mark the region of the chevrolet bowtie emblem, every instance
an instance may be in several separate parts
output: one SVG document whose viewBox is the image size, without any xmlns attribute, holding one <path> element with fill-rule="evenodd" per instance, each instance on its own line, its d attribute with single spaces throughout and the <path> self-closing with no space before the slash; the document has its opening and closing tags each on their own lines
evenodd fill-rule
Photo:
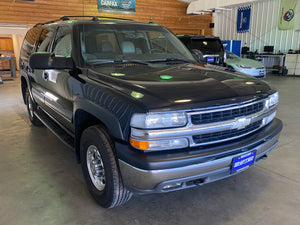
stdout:
<svg viewBox="0 0 300 225">
<path fill-rule="evenodd" d="M 239 130 L 244 128 L 250 124 L 251 120 L 252 119 L 246 118 L 242 118 L 237 120 L 233 123 L 233 124 L 231 129 L 237 129 Z"/>
</svg>

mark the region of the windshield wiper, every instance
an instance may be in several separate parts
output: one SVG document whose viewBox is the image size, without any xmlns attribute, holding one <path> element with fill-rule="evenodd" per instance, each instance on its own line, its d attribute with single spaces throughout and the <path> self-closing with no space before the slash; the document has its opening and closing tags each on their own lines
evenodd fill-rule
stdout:
<svg viewBox="0 0 300 225">
<path fill-rule="evenodd" d="M 191 63 L 192 61 L 187 60 L 183 58 L 165 58 L 163 59 L 157 59 L 148 61 L 148 62 L 153 63 L 168 62 L 177 62 L 175 61 L 182 62 Z"/>
<path fill-rule="evenodd" d="M 91 65 L 95 65 L 110 64 L 114 64 L 129 63 L 133 63 L 137 64 L 148 65 L 148 63 L 140 60 L 108 60 L 106 61 L 101 61 L 95 62 Z"/>
</svg>

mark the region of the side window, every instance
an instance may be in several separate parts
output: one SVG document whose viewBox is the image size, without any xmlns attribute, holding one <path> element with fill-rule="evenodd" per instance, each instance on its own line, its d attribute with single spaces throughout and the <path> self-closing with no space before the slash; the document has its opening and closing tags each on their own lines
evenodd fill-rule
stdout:
<svg viewBox="0 0 300 225">
<path fill-rule="evenodd" d="M 58 30 L 56 36 L 54 40 L 53 47 L 53 52 L 55 55 L 66 56 L 71 56 L 72 45 L 71 38 L 71 32 L 70 27 L 66 26 L 60 26 Z"/>
<path fill-rule="evenodd" d="M 21 63 L 25 66 L 29 65 L 28 64 L 29 58 L 31 54 L 35 52 L 36 48 L 36 45 L 39 37 L 43 28 L 42 26 L 38 26 L 30 29 L 26 34 L 21 48 L 20 55 Z"/>
<path fill-rule="evenodd" d="M 44 30 L 43 28 L 42 34 L 41 32 L 40 38 L 37 45 L 37 51 L 40 52 L 47 52 L 49 49 L 50 43 L 53 37 L 53 31 L 48 30 L 50 29 L 45 28 Z"/>
</svg>

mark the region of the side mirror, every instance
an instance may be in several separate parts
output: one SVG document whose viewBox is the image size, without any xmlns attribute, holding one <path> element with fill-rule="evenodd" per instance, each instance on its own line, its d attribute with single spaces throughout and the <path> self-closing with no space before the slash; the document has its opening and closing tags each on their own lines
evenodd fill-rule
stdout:
<svg viewBox="0 0 300 225">
<path fill-rule="evenodd" d="M 202 52 L 200 50 L 196 49 L 192 49 L 191 52 L 195 59 L 199 62 L 205 62 L 206 64 L 206 61 L 204 57 Z"/>
<path fill-rule="evenodd" d="M 74 67 L 73 62 L 71 57 L 55 56 L 55 54 L 54 53 L 42 52 L 38 52 L 32 54 L 29 59 L 29 66 L 33 69 L 56 69 L 60 70 L 67 69 L 73 69 Z"/>
</svg>

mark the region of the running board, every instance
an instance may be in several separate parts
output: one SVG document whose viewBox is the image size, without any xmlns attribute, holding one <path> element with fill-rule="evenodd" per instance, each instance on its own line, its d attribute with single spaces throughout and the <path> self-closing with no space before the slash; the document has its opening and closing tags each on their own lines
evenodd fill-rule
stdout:
<svg viewBox="0 0 300 225">
<path fill-rule="evenodd" d="M 39 109 L 37 109 L 34 113 L 37 118 L 55 135 L 68 147 L 73 151 L 75 151 L 74 144 L 74 138 L 69 134 L 48 116 L 43 110 Z"/>
</svg>

